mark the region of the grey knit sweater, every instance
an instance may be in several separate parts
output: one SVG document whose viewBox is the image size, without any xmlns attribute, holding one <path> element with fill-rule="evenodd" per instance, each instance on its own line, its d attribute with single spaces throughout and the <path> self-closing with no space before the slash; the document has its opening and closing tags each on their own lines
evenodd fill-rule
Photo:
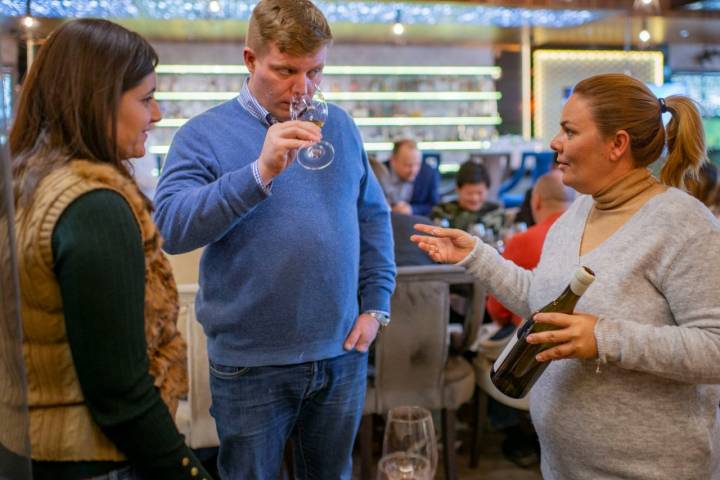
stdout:
<svg viewBox="0 0 720 480">
<path fill-rule="evenodd" d="M 500 257 L 493 249 L 480 243 L 463 262 L 471 273 L 481 279 L 506 306 L 526 316 L 561 294 L 579 264 L 592 268 L 597 277 L 575 309 L 600 317 L 595 329 L 600 361 L 599 373 L 595 360 L 566 359 L 552 362 L 531 392 L 531 413 L 542 447 L 541 469 L 545 479 L 651 479 L 694 480 L 720 478 L 720 429 L 718 418 L 720 388 L 720 224 L 700 202 L 673 187 L 651 199 L 613 235 L 595 249 L 580 258 L 580 242 L 593 199 L 582 195 L 549 231 L 538 267 L 531 273 Z"/>
</svg>

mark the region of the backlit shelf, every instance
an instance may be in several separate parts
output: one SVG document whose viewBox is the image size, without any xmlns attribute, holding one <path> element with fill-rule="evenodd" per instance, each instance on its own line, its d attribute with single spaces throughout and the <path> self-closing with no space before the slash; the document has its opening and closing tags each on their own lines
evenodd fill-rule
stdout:
<svg viewBox="0 0 720 480">
<path fill-rule="evenodd" d="M 418 148 L 422 151 L 429 151 L 433 150 L 444 151 L 480 151 L 489 149 L 492 143 L 488 140 L 484 141 L 436 141 L 418 142 Z M 392 150 L 393 142 L 365 142 L 364 147 L 367 152 L 388 152 Z M 164 155 L 168 153 L 169 149 L 169 145 L 157 145 L 149 147 L 149 153 L 157 155 Z"/>
<path fill-rule="evenodd" d="M 368 117 L 354 118 L 354 122 L 359 126 L 461 126 L 459 125 L 472 126 L 499 125 L 503 122 L 500 116 L 496 116 L 452 117 Z M 176 128 L 181 127 L 189 120 L 185 118 L 169 118 L 162 120 L 155 125 L 159 128 Z"/>
<path fill-rule="evenodd" d="M 418 76 L 422 75 L 435 76 L 489 76 L 497 80 L 501 75 L 501 68 L 494 66 L 374 66 L 326 66 L 323 70 L 323 75 L 380 75 L 403 76 Z M 170 64 L 157 66 L 156 71 L 159 74 L 192 75 L 245 75 L 249 73 L 245 65 L 201 65 Z"/>
<path fill-rule="evenodd" d="M 502 96 L 500 92 L 494 91 L 483 91 L 479 92 L 465 91 L 416 92 L 378 91 L 332 92 L 323 92 L 326 99 L 332 101 L 467 101 L 500 100 Z M 165 101 L 225 101 L 236 97 L 239 92 L 221 91 L 187 91 L 183 92 L 156 92 L 155 99 Z"/>
</svg>

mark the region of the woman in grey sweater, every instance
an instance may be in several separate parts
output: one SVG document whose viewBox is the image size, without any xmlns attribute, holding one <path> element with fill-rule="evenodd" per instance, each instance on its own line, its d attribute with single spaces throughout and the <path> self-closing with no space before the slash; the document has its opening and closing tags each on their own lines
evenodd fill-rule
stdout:
<svg viewBox="0 0 720 480">
<path fill-rule="evenodd" d="M 534 271 L 526 271 L 501 258 L 494 250 L 461 231 L 428 226 L 416 226 L 422 234 L 411 238 L 437 262 L 459 262 L 490 287 L 494 294 L 514 311 L 527 316 L 559 295 L 579 265 L 587 265 L 597 274 L 596 280 L 579 302 L 574 315 L 538 314 L 533 319 L 560 327 L 554 331 L 529 336 L 529 342 L 557 344 L 538 356 L 538 361 L 552 361 L 531 392 L 531 414 L 542 445 L 541 469 L 546 479 L 697 479 L 720 478 L 720 428 L 717 417 L 720 392 L 720 301 L 716 292 L 720 281 L 720 224 L 705 206 L 679 189 L 706 159 L 701 119 L 692 100 L 678 95 L 658 100 L 642 83 L 621 73 L 591 77 L 579 83 L 562 111 L 561 130 L 552 141 L 564 182 L 582 194 L 551 229 L 546 239 L 540 263 Z M 660 157 L 665 145 L 669 150 L 658 181 L 646 168 Z M 671 119 L 665 129 L 662 117 L 666 112 Z"/>
</svg>

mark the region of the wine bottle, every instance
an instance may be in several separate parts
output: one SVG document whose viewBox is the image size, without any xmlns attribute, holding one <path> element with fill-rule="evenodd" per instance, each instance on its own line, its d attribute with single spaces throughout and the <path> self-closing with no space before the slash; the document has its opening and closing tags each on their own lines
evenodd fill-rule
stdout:
<svg viewBox="0 0 720 480">
<path fill-rule="evenodd" d="M 553 325 L 533 322 L 534 313 L 519 327 L 493 365 L 490 375 L 492 382 L 501 392 L 510 397 L 518 399 L 525 397 L 531 388 L 547 367 L 549 362 L 538 362 L 535 357 L 541 352 L 556 345 L 552 343 L 531 344 L 526 341 L 527 336 L 531 334 L 553 330 L 560 328 Z M 547 312 L 572 313 L 579 299 L 594 280 L 596 275 L 587 267 L 580 267 L 575 273 L 568 286 L 561 295 L 535 313 Z"/>
</svg>

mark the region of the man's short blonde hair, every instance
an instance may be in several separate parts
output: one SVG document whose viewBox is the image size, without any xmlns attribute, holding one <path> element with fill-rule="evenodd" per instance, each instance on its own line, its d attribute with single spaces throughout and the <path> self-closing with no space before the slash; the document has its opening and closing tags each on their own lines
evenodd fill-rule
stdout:
<svg viewBox="0 0 720 480">
<path fill-rule="evenodd" d="M 261 0 L 254 9 L 250 20 L 246 37 L 246 46 L 252 49 L 256 55 L 261 55 L 267 52 L 271 44 L 275 44 L 280 52 L 294 56 L 305 56 L 313 54 L 323 47 L 330 44 L 333 38 L 328 22 L 322 12 L 309 0 Z"/>
</svg>

